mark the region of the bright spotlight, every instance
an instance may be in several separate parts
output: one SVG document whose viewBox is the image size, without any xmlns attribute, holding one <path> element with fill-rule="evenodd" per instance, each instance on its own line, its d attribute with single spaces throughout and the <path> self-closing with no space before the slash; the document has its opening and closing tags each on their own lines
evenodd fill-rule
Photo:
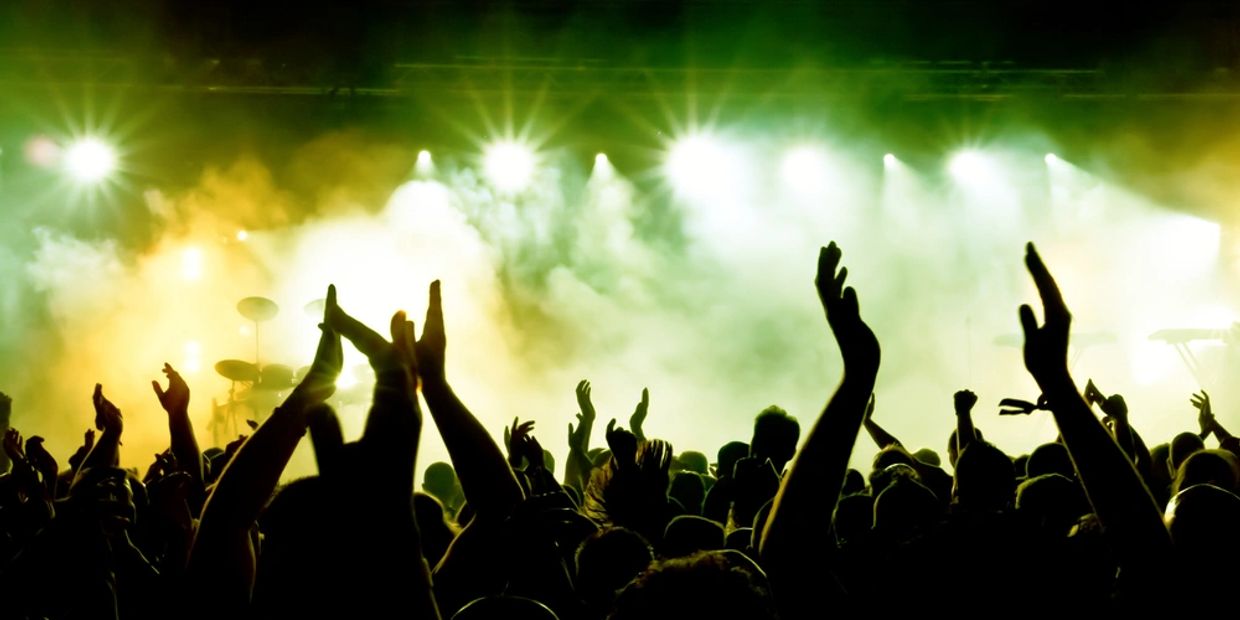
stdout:
<svg viewBox="0 0 1240 620">
<path fill-rule="evenodd" d="M 888 153 L 883 156 L 883 162 L 885 166 L 889 167 L 894 166 L 898 163 L 898 159 L 891 153 Z"/>
<path fill-rule="evenodd" d="M 1047 153 L 1044 158 L 1045 163 L 1048 165 L 1054 165 L 1060 161 L 1059 157 L 1053 153 Z"/>
<path fill-rule="evenodd" d="M 116 161 L 116 155 L 112 148 L 103 142 L 95 138 L 84 138 L 70 145 L 64 154 L 64 164 L 70 175 L 80 182 L 89 183 L 95 183 L 105 178 L 115 169 Z"/>
<path fill-rule="evenodd" d="M 532 179 L 536 163 L 535 154 L 528 146 L 511 141 L 496 142 L 487 147 L 484 154 L 484 169 L 488 178 L 499 190 L 512 192 L 523 189 Z"/>
<path fill-rule="evenodd" d="M 428 174 L 433 171 L 434 167 L 431 153 L 427 150 L 420 150 L 415 163 L 415 171 L 419 174 Z"/>
<path fill-rule="evenodd" d="M 781 174 L 783 182 L 790 187 L 800 192 L 809 193 L 814 193 L 824 188 L 824 177 L 828 170 L 829 164 L 825 155 L 821 150 L 813 147 L 798 147 L 786 153 L 781 166 Z"/>
<path fill-rule="evenodd" d="M 248 238 L 248 232 L 243 229 L 236 232 L 236 240 L 240 242 L 245 242 Z"/>
<path fill-rule="evenodd" d="M 710 135 L 701 134 L 688 136 L 678 141 L 672 146 L 666 161 L 666 172 L 675 186 L 686 193 L 699 194 L 708 193 L 720 186 L 720 180 L 737 171 L 733 156 L 724 145 Z"/>
<path fill-rule="evenodd" d="M 949 164 L 949 171 L 955 177 L 961 180 L 975 181 L 991 172 L 990 163 L 985 156 L 978 152 L 970 150 L 960 152 L 953 156 Z"/>
<path fill-rule="evenodd" d="M 606 154 L 601 152 L 596 154 L 594 161 L 593 171 L 593 175 L 602 179 L 610 179 L 614 172 L 614 168 Z"/>
</svg>

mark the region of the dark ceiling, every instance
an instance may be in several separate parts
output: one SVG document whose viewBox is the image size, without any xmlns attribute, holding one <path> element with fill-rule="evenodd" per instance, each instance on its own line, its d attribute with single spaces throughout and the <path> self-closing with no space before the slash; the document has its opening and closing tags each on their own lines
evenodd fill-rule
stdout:
<svg viewBox="0 0 1240 620">
<path fill-rule="evenodd" d="M 194 180 L 205 162 L 223 161 L 242 148 L 276 158 L 321 130 L 362 127 L 412 148 L 471 149 L 457 124 L 481 130 L 477 110 L 507 108 L 517 117 L 541 111 L 531 122 L 558 127 L 557 145 L 587 154 L 606 149 L 621 166 L 646 156 L 659 138 L 631 116 L 657 117 L 660 104 L 679 111 L 706 101 L 725 121 L 828 116 L 834 129 L 890 148 L 937 157 L 971 126 L 1038 128 L 1075 162 L 1096 159 L 1139 189 L 1196 210 L 1230 208 L 1212 194 L 1194 194 L 1167 180 L 1167 160 L 1189 168 L 1231 144 L 1225 127 L 1240 116 L 1240 2 L 1157 0 L 1153 2 L 873 0 L 864 1 L 602 0 L 595 1 L 365 0 L 322 2 L 227 0 L 13 0 L 0 4 L 0 117 L 15 121 L 0 128 L 0 147 L 10 147 L 30 133 L 25 121 L 43 111 L 49 98 L 72 112 L 77 99 L 111 101 L 123 117 L 142 110 L 145 125 L 133 130 L 153 137 L 151 174 L 163 182 Z"/>
</svg>

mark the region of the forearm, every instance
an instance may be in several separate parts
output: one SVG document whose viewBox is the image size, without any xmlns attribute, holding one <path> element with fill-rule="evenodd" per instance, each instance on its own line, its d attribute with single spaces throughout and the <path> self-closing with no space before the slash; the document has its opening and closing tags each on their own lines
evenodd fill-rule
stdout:
<svg viewBox="0 0 1240 620">
<path fill-rule="evenodd" d="M 976 431 L 970 411 L 957 412 L 957 430 L 956 434 L 957 454 L 963 453 L 964 449 L 973 441 L 976 439 Z"/>
<path fill-rule="evenodd" d="M 570 447 L 568 455 L 566 459 L 564 484 L 570 486 L 580 489 L 584 489 L 584 484 L 583 467 L 584 463 L 575 448 Z"/>
<path fill-rule="evenodd" d="M 243 443 L 219 477 L 218 481 L 204 507 L 199 532 L 218 528 L 230 530 L 246 530 L 252 525 L 271 496 L 288 461 L 306 429 L 303 404 L 291 396 Z"/>
<path fill-rule="evenodd" d="M 110 468 L 119 466 L 119 456 L 120 434 L 110 429 L 105 429 L 100 435 L 92 449 L 83 460 L 80 470 L 102 467 Z"/>
<path fill-rule="evenodd" d="M 458 398 L 446 381 L 424 381 L 422 392 L 457 474 L 467 501 L 479 515 L 485 514 L 504 518 L 524 499 L 524 494 L 503 453 L 487 431 Z"/>
<path fill-rule="evenodd" d="M 822 515 L 832 514 L 845 478 L 855 439 L 859 433 L 866 402 L 875 382 L 872 376 L 851 380 L 847 375 L 815 424 L 782 483 L 761 538 L 760 553 L 764 563 L 788 564 L 784 568 L 794 571 L 806 544 L 812 544 L 816 550 L 833 551 L 834 542 L 830 541 L 822 524 Z"/>
<path fill-rule="evenodd" d="M 1209 430 L 1213 432 L 1220 443 L 1233 438 L 1233 435 L 1230 433 L 1216 421 L 1215 421 Z"/>
<path fill-rule="evenodd" d="M 1156 504 L 1130 461 L 1091 411 L 1078 392 L 1071 378 L 1065 374 L 1042 387 L 1052 408 L 1052 413 L 1093 508 L 1110 538 L 1122 564 L 1144 563 L 1164 557 L 1169 548 L 1169 539 Z"/>
<path fill-rule="evenodd" d="M 362 439 L 368 450 L 389 472 L 397 474 L 398 478 L 393 481 L 394 488 L 404 490 L 413 488 L 414 463 L 421 430 L 421 417 L 411 377 L 404 368 L 384 370 L 378 373 L 372 404 Z"/>
<path fill-rule="evenodd" d="M 901 442 L 895 437 L 871 419 L 864 420 L 864 427 L 867 433 L 878 447 L 882 449 L 892 445 L 897 446 L 902 446 Z"/>
<path fill-rule="evenodd" d="M 832 604 L 832 596 L 840 593 L 834 574 L 836 544 L 824 519 L 833 514 L 846 473 L 851 452 L 861 425 L 867 399 L 873 388 L 873 378 L 856 385 L 846 377 L 814 426 L 781 485 L 760 540 L 759 555 L 763 568 L 767 571 L 781 617 L 790 620 L 814 618 L 823 604 Z M 805 557 L 813 557 L 816 561 L 806 564 Z"/>
<path fill-rule="evenodd" d="M 180 410 L 169 413 L 169 429 L 172 452 L 182 470 L 189 474 L 200 485 L 204 479 L 201 452 L 187 410 Z"/>
<path fill-rule="evenodd" d="M 1133 462 L 1137 462 L 1137 452 L 1132 429 L 1127 420 L 1123 420 L 1116 418 L 1114 424 L 1114 440 L 1124 454 Z"/>
</svg>

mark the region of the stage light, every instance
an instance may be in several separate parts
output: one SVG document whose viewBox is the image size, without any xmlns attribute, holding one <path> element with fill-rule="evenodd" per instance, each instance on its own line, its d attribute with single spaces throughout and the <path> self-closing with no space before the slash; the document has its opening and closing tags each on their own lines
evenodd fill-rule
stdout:
<svg viewBox="0 0 1240 620">
<path fill-rule="evenodd" d="M 885 166 L 890 167 L 895 166 L 898 162 L 898 160 L 892 153 L 888 153 L 883 156 L 883 162 Z"/>
<path fill-rule="evenodd" d="M 511 141 L 501 141 L 487 147 L 484 154 L 484 170 L 489 180 L 500 190 L 511 192 L 523 189 L 532 179 L 536 164 L 536 156 L 528 146 Z"/>
<path fill-rule="evenodd" d="M 781 165 L 781 176 L 784 183 L 789 187 L 801 193 L 819 193 L 825 186 L 824 177 L 827 172 L 829 164 L 825 155 L 819 148 L 803 146 L 790 150 L 785 156 Z"/>
<path fill-rule="evenodd" d="M 614 173 L 614 168 L 606 154 L 600 152 L 595 155 L 592 173 L 594 177 L 602 179 L 610 179 Z"/>
<path fill-rule="evenodd" d="M 1053 153 L 1047 153 L 1044 158 L 1045 163 L 1048 165 L 1054 165 L 1061 161 L 1060 158 Z"/>
<path fill-rule="evenodd" d="M 992 172 L 992 167 L 986 157 L 977 151 L 967 150 L 955 154 L 951 159 L 949 166 L 950 173 L 959 180 L 976 181 Z"/>
<path fill-rule="evenodd" d="M 427 150 L 422 150 L 418 153 L 415 165 L 415 172 L 422 175 L 430 174 L 434 169 L 434 165 L 431 153 Z"/>
<path fill-rule="evenodd" d="M 181 274 L 183 279 L 187 281 L 196 281 L 201 279 L 204 269 L 204 255 L 202 249 L 195 247 L 183 249 L 181 259 Z"/>
<path fill-rule="evenodd" d="M 243 229 L 236 232 L 236 240 L 240 242 L 244 242 L 248 240 L 248 232 Z"/>
<path fill-rule="evenodd" d="M 64 159 L 65 168 L 72 177 L 83 183 L 95 183 L 105 178 L 115 169 L 116 157 L 114 150 L 109 146 L 96 138 L 85 138 L 72 143 L 65 152 Z"/>
<path fill-rule="evenodd" d="M 701 195 L 719 187 L 722 181 L 727 181 L 729 176 L 738 172 L 735 159 L 725 146 L 712 136 L 705 134 L 695 134 L 681 139 L 674 144 L 669 152 L 666 162 L 666 173 L 674 185 L 682 192 Z"/>
</svg>

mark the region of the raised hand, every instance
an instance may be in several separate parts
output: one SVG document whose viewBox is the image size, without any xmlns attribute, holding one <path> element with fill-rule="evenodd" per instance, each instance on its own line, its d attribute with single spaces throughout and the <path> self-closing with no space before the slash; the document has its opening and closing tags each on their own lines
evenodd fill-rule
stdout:
<svg viewBox="0 0 1240 620">
<path fill-rule="evenodd" d="M 1121 395 L 1115 394 L 1105 399 L 1101 404 L 1102 411 L 1109 417 L 1121 422 L 1127 422 L 1128 418 L 1128 408 L 1124 399 Z"/>
<path fill-rule="evenodd" d="M 343 351 L 339 332 L 332 327 L 332 318 L 340 313 L 336 297 L 336 290 L 333 284 L 329 286 L 325 302 L 323 322 L 318 325 L 321 333 L 315 356 L 310 368 L 295 391 L 311 405 L 324 402 L 334 394 L 336 388 L 335 384 L 343 365 Z"/>
<path fill-rule="evenodd" d="M 170 413 L 187 411 L 190 397 L 190 389 L 180 374 L 166 362 L 162 370 L 170 383 L 166 390 L 161 387 L 158 381 L 151 381 L 152 387 L 165 411 Z"/>
<path fill-rule="evenodd" d="M 535 422 L 531 420 L 521 424 L 518 418 L 514 418 L 512 426 L 504 428 L 504 439 L 508 452 L 510 465 L 514 468 L 519 468 L 523 458 L 526 454 L 527 443 L 531 436 Z M 534 465 L 531 460 L 530 465 Z"/>
<path fill-rule="evenodd" d="M 19 431 L 14 428 L 9 428 L 4 431 L 3 448 L 6 454 L 13 463 L 24 462 L 26 459 L 23 446 L 23 439 Z"/>
<path fill-rule="evenodd" d="M 445 378 L 445 365 L 446 337 L 442 304 L 440 280 L 435 280 L 430 285 L 428 295 L 428 306 L 421 339 L 416 340 L 416 354 L 418 362 L 418 375 L 422 382 L 443 382 Z"/>
<path fill-rule="evenodd" d="M 1199 414 L 1197 419 L 1200 429 L 1200 435 L 1204 438 L 1210 434 L 1214 429 L 1216 422 L 1215 418 L 1213 414 L 1209 395 L 1203 390 L 1200 392 L 1191 396 L 1190 401 L 1193 407 L 1199 410 Z"/>
<path fill-rule="evenodd" d="M 8 421 L 11 415 L 12 405 L 12 398 L 3 392 L 0 392 L 0 423 Z"/>
<path fill-rule="evenodd" d="M 966 415 L 970 413 L 978 400 L 977 395 L 968 389 L 957 391 L 954 395 L 954 408 L 957 415 Z"/>
<path fill-rule="evenodd" d="M 839 346 L 844 362 L 846 376 L 850 368 L 876 374 L 881 355 L 878 341 L 873 332 L 860 317 L 859 304 L 855 289 L 843 286 L 847 276 L 847 268 L 840 267 L 842 252 L 834 241 L 820 251 L 815 285 L 827 319 Z"/>
<path fill-rule="evenodd" d="M 1020 305 L 1019 315 L 1025 337 L 1024 352 L 1025 365 L 1035 380 L 1045 391 L 1050 384 L 1070 381 L 1067 361 L 1071 315 L 1053 278 L 1033 244 L 1029 243 L 1026 247 L 1025 262 L 1037 288 L 1043 306 L 1044 324 L 1040 327 L 1030 305 Z"/>
<path fill-rule="evenodd" d="M 575 392 L 580 411 L 579 420 L 584 420 L 592 424 L 596 417 L 596 412 L 593 404 L 591 398 L 592 387 L 589 381 L 584 379 L 577 384 Z"/>
<path fill-rule="evenodd" d="M 400 369 L 416 370 L 416 359 L 413 355 L 409 340 L 408 332 L 412 331 L 412 323 L 406 320 L 404 311 L 398 311 L 392 318 L 390 323 L 391 343 L 379 334 L 349 315 L 335 303 L 335 289 L 333 285 L 329 290 L 329 297 L 325 309 L 325 339 L 328 329 L 347 339 L 362 353 L 367 357 L 370 364 L 377 372 Z M 326 354 L 321 367 L 326 370 L 336 361 L 333 351 L 325 351 L 325 346 L 321 339 L 319 351 Z M 315 374 L 314 365 L 307 375 L 307 379 Z M 335 374 L 339 374 L 339 367 L 335 366 Z M 320 359 L 316 354 L 316 363 Z M 333 387 L 335 375 L 332 379 Z"/>
<path fill-rule="evenodd" d="M 1088 380 L 1083 394 L 1086 402 L 1090 405 L 1098 404 L 1100 405 L 1107 400 L 1091 379 Z"/>
<path fill-rule="evenodd" d="M 607 425 L 606 438 L 608 445 L 614 459 L 622 466 L 632 465 L 635 461 L 639 440 L 634 434 L 622 428 L 616 427 L 616 420 L 612 419 Z"/>
<path fill-rule="evenodd" d="M 94 445 L 95 441 L 95 429 L 87 429 L 84 434 L 84 440 L 82 444 L 69 459 L 69 465 L 75 473 L 80 468 L 81 464 Z"/>
<path fill-rule="evenodd" d="M 92 397 L 92 401 L 96 414 L 95 423 L 97 428 L 105 432 L 120 436 L 123 430 L 123 418 L 119 409 L 103 395 L 101 384 L 96 384 Z"/>
<path fill-rule="evenodd" d="M 640 440 L 646 439 L 643 430 L 643 425 L 648 415 L 649 403 L 649 392 L 648 388 L 643 388 L 641 398 L 629 420 L 631 432 Z"/>
<path fill-rule="evenodd" d="M 32 467 L 38 471 L 50 493 L 53 498 L 57 481 L 59 470 L 58 462 L 43 445 L 44 439 L 39 436 L 33 436 L 25 441 L 25 452 Z"/>
</svg>

